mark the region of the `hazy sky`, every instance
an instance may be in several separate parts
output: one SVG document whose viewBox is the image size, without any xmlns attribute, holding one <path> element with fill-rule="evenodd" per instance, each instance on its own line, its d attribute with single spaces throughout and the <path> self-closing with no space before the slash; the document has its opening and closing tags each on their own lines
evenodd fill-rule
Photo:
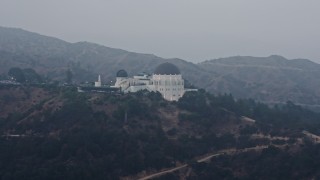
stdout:
<svg viewBox="0 0 320 180">
<path fill-rule="evenodd" d="M 170 58 L 176 57 L 196 62 L 215 58 L 232 56 L 236 55 L 267 56 L 274 54 L 282 55 L 288 58 L 307 58 L 320 63 L 320 0 L 314 0 L 0 0 L 0 26 L 17 27 L 42 34 L 56 37 L 70 42 L 85 41 L 93 42 L 108 46 L 137 52 L 154 54 L 161 57 Z"/>
</svg>

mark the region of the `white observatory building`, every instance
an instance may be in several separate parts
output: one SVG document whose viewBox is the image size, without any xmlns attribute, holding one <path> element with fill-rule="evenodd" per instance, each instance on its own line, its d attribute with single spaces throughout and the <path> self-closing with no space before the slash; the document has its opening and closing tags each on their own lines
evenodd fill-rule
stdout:
<svg viewBox="0 0 320 180">
<path fill-rule="evenodd" d="M 116 84 L 112 87 L 120 88 L 121 91 L 125 93 L 136 92 L 141 90 L 145 90 L 158 92 L 167 100 L 172 101 L 176 101 L 180 99 L 186 91 L 184 87 L 184 81 L 181 74 L 179 69 L 174 65 L 170 63 L 163 63 L 158 66 L 154 71 L 153 75 L 149 75 L 145 73 L 142 73 L 132 77 L 128 77 L 127 71 L 123 70 L 119 70 L 116 75 Z M 194 89 L 190 91 L 195 91 Z"/>
</svg>

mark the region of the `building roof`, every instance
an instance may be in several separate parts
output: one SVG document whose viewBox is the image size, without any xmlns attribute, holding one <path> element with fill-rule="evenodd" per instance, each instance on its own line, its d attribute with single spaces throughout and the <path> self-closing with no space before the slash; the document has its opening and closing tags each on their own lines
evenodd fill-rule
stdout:
<svg viewBox="0 0 320 180">
<path fill-rule="evenodd" d="M 128 77 L 128 73 L 124 70 L 122 69 L 117 72 L 116 77 Z"/>
<path fill-rule="evenodd" d="M 155 69 L 154 74 L 159 75 L 176 75 L 181 74 L 179 69 L 178 68 L 178 67 L 173 64 L 167 62 L 162 64 L 161 64 Z"/>
</svg>

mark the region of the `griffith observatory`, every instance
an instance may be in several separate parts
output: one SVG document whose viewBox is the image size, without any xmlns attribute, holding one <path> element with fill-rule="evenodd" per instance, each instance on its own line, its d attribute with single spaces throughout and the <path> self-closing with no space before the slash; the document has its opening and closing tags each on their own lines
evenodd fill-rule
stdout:
<svg viewBox="0 0 320 180">
<path fill-rule="evenodd" d="M 184 84 L 184 79 L 183 79 L 179 69 L 173 64 L 166 62 L 167 63 L 160 64 L 154 71 L 152 75 L 145 73 L 141 73 L 132 77 L 129 77 L 127 72 L 123 69 L 118 71 L 116 74 L 116 79 L 115 84 L 110 88 L 116 88 L 120 90 L 120 91 L 124 93 L 137 92 L 142 90 L 146 90 L 155 92 L 159 92 L 163 97 L 165 99 L 169 101 L 176 101 L 183 96 L 186 91 L 197 91 L 197 89 L 185 89 Z M 99 75 L 98 81 L 95 83 L 95 87 L 101 87 L 101 79 Z"/>
</svg>

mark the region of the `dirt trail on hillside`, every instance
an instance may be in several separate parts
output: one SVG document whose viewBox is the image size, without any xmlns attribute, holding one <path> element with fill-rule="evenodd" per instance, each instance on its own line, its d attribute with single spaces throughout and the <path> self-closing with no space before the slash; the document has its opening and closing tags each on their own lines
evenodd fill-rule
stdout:
<svg viewBox="0 0 320 180">
<path fill-rule="evenodd" d="M 268 146 L 256 146 L 256 147 L 241 149 L 227 149 L 219 151 L 217 153 L 206 155 L 206 156 L 199 159 L 195 162 L 199 163 L 208 161 L 215 157 L 226 154 L 236 153 L 240 153 L 257 150 L 261 150 L 270 147 Z M 146 176 L 138 179 L 139 180 L 146 180 L 151 179 L 162 176 L 166 174 L 174 172 L 189 166 L 188 164 L 184 164 L 170 169 L 165 170 L 152 174 Z"/>
</svg>

